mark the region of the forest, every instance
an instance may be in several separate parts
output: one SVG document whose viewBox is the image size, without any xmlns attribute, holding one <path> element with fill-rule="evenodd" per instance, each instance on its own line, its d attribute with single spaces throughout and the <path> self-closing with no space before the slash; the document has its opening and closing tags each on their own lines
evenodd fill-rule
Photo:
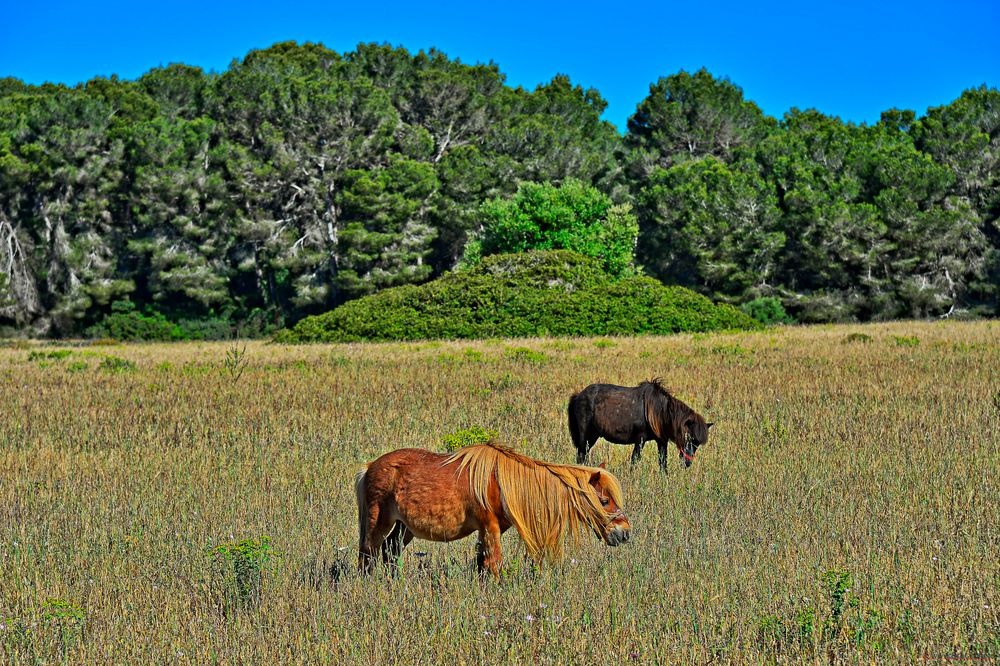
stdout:
<svg viewBox="0 0 1000 666">
<path fill-rule="evenodd" d="M 178 63 L 151 70 L 135 81 L 101 77 L 73 87 L 0 79 L 0 333 L 58 337 L 100 335 L 114 316 L 168 323 L 181 339 L 264 334 L 387 288 L 425 283 L 464 266 L 471 248 L 481 252 L 491 238 L 484 225 L 525 188 L 566 186 L 598 195 L 603 210 L 638 221 L 634 255 L 626 269 L 734 306 L 775 298 L 797 322 L 839 322 L 959 316 L 996 316 L 1000 262 L 1000 90 L 983 85 L 919 116 L 914 110 L 888 109 L 876 124 L 852 124 L 813 110 L 790 109 L 781 119 L 766 116 L 735 83 L 705 71 L 676 73 L 652 83 L 622 133 L 600 117 L 606 105 L 600 94 L 559 75 L 532 91 L 510 87 L 497 64 L 467 65 L 435 50 L 413 54 L 402 48 L 368 43 L 342 54 L 319 45 L 288 42 L 251 52 L 218 74 Z M 573 248 L 571 238 L 539 248 Z"/>
</svg>

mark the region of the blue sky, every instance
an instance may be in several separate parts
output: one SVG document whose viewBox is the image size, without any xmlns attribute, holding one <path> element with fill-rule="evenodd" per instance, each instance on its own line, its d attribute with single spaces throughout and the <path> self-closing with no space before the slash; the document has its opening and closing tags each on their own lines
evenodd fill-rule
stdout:
<svg viewBox="0 0 1000 666">
<path fill-rule="evenodd" d="M 31 83 L 53 81 L 74 84 L 102 74 L 133 78 L 154 67 L 178 61 L 219 72 L 252 49 L 287 40 L 320 42 L 342 53 L 362 42 L 387 42 L 416 52 L 433 46 L 468 63 L 495 61 L 510 84 L 533 88 L 558 73 L 568 74 L 575 83 L 598 89 L 609 104 L 604 117 L 622 128 L 658 76 L 705 67 L 716 76 L 727 76 L 768 114 L 780 117 L 789 107 L 812 108 L 855 122 L 876 122 L 882 110 L 896 106 L 924 113 L 928 107 L 949 103 L 964 89 L 984 83 L 1000 87 L 1000 0 L 957 1 L 946 3 L 907 2 L 772 3 L 760 2 L 669 3 L 525 2 L 518 0 L 477 4 L 451 1 L 258 3 L 254 2 L 35 2 L 0 0 L 0 76 L 13 76 Z"/>
</svg>

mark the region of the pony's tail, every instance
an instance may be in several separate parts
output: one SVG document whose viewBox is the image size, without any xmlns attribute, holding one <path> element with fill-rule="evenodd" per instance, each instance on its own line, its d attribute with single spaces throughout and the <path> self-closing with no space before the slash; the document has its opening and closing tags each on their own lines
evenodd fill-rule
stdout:
<svg viewBox="0 0 1000 666">
<path fill-rule="evenodd" d="M 574 393 L 570 397 L 567 410 L 569 429 L 575 445 L 577 441 L 579 432 L 579 427 L 574 416 L 574 403 L 578 396 L 578 393 Z"/>
<path fill-rule="evenodd" d="M 367 498 L 367 475 L 368 467 L 366 466 L 357 473 L 355 479 L 355 490 L 358 507 L 359 535 L 359 549 L 363 548 L 366 541 L 367 526 L 369 521 L 369 512 Z"/>
<path fill-rule="evenodd" d="M 586 447 L 586 442 L 581 447 L 581 433 L 580 424 L 576 418 L 574 408 L 576 400 L 578 399 L 579 393 L 574 393 L 570 398 L 567 410 L 568 424 L 574 447 L 578 452 L 578 459 L 587 455 Z"/>
</svg>

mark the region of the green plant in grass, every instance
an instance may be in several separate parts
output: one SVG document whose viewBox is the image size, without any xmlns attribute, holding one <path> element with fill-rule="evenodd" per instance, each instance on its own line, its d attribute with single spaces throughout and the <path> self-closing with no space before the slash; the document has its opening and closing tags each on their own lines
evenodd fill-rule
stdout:
<svg viewBox="0 0 1000 666">
<path fill-rule="evenodd" d="M 522 362 L 538 365 L 544 364 L 547 360 L 546 355 L 542 352 L 537 351 L 524 347 L 514 347 L 506 349 L 505 355 L 512 360 Z"/>
<path fill-rule="evenodd" d="M 129 360 L 114 356 L 108 354 L 102 361 L 98 367 L 102 370 L 114 373 L 122 373 L 136 370 L 136 364 Z"/>
<path fill-rule="evenodd" d="M 455 452 L 467 446 L 486 443 L 495 438 L 500 434 L 496 431 L 487 429 L 477 426 L 457 431 L 444 437 L 443 440 L 444 449 L 448 452 Z"/>
<path fill-rule="evenodd" d="M 265 576 L 276 571 L 279 556 L 272 547 L 269 535 L 254 539 L 249 539 L 219 545 L 209 550 L 215 579 L 221 588 L 223 610 L 228 613 L 242 608 L 256 606 L 260 603 Z"/>
<path fill-rule="evenodd" d="M 86 616 L 85 611 L 79 607 L 67 601 L 60 599 L 48 599 L 42 607 L 42 619 L 45 625 L 54 631 L 58 640 L 64 661 L 66 660 L 69 651 L 83 636 Z"/>
<path fill-rule="evenodd" d="M 234 340 L 227 349 L 224 362 L 224 366 L 232 383 L 235 384 L 240 380 L 246 369 L 248 364 L 247 353 L 247 347 L 245 343 L 241 346 Z"/>
<path fill-rule="evenodd" d="M 48 352 L 42 351 L 30 351 L 28 358 L 28 362 L 40 362 L 50 360 L 60 361 L 70 356 L 73 352 L 70 350 L 53 350 Z"/>
</svg>

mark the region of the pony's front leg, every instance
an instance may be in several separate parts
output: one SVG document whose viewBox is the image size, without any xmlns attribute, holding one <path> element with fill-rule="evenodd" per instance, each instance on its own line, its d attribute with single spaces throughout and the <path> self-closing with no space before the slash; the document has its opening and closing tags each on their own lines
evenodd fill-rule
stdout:
<svg viewBox="0 0 1000 666">
<path fill-rule="evenodd" d="M 477 546 L 477 570 L 482 576 L 488 569 L 498 581 L 500 577 L 500 567 L 502 562 L 501 543 L 501 533 L 498 522 L 494 516 L 490 516 L 479 532 Z"/>
<path fill-rule="evenodd" d="M 631 463 L 633 466 L 639 463 L 641 459 L 641 455 L 645 440 L 641 440 L 635 443 L 631 457 Z"/>
<path fill-rule="evenodd" d="M 659 465 L 662 471 L 666 472 L 667 466 L 667 457 L 669 449 L 669 442 L 658 442 L 657 443 Z"/>
</svg>

